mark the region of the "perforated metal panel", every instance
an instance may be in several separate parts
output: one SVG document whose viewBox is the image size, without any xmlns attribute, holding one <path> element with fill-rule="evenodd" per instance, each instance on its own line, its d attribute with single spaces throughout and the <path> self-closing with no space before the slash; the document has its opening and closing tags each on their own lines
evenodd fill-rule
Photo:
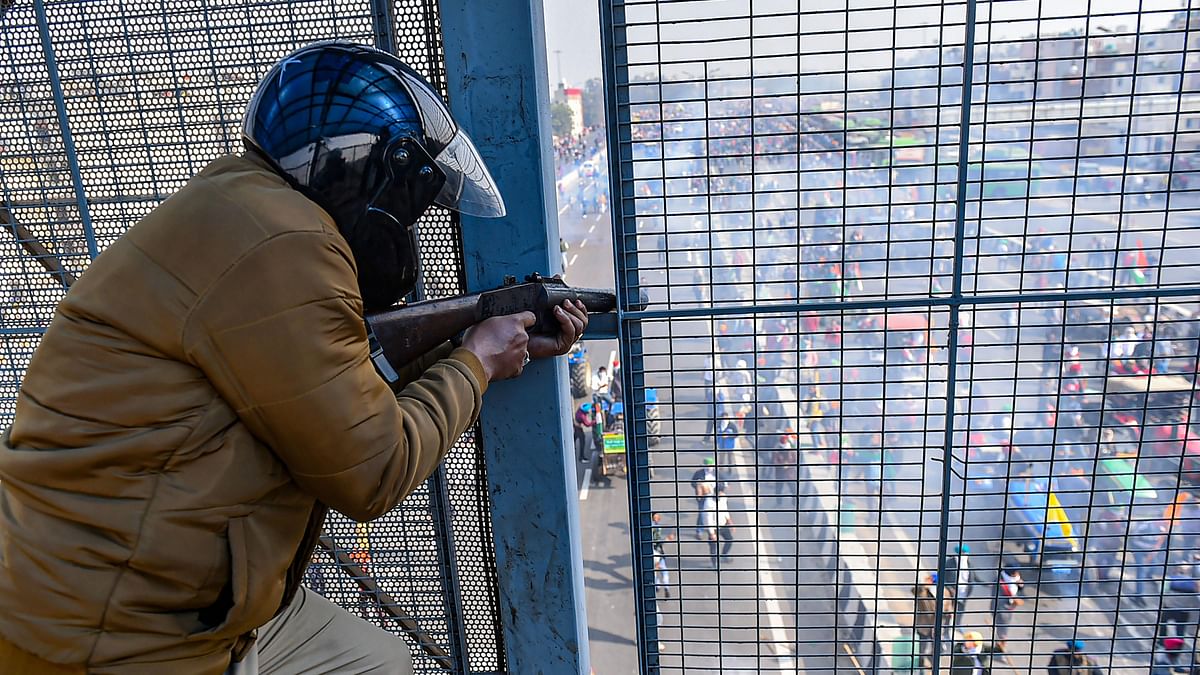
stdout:
<svg viewBox="0 0 1200 675">
<path fill-rule="evenodd" d="M 387 2 L 310 0 L 254 2 L 45 1 L 41 26 L 34 2 L 16 2 L 0 19 L 4 53 L 0 67 L 0 191 L 4 199 L 0 260 L 0 422 L 11 423 L 18 386 L 28 360 L 64 291 L 63 275 L 46 270 L 41 262 L 60 262 L 73 276 L 84 272 L 90 259 L 213 159 L 241 151 L 240 124 L 245 104 L 262 74 L 283 55 L 314 40 L 336 38 L 390 47 L 444 92 L 444 67 L 436 2 L 425 0 Z M 332 514 L 326 530 L 341 548 L 363 562 L 374 581 L 449 655 L 456 672 L 498 672 L 504 670 L 485 470 L 474 430 L 453 447 L 439 472 L 391 514 L 364 527 Z M 424 295 L 438 297 L 464 292 L 458 221 L 451 212 L 435 209 L 420 223 Z M 401 635 L 400 627 L 325 552 L 317 552 L 309 578 L 311 585 L 352 611 Z M 445 672 L 407 636 L 419 672 Z"/>
<path fill-rule="evenodd" d="M 643 672 L 915 672 L 923 655 L 938 672 L 1045 672 L 1056 652 L 1091 660 L 1106 672 L 1143 673 L 1174 664 L 1187 673 L 1196 650 L 1196 494 L 1200 440 L 1194 421 L 1198 297 L 1196 176 L 1198 14 L 1185 3 L 890 2 L 759 0 L 674 2 L 604 1 L 610 132 L 618 271 L 627 310 L 645 292 L 649 307 L 624 314 L 626 389 L 635 401 L 628 445 L 641 657 Z M 955 652 L 1004 640 L 1007 662 Z M 1021 602 L 1010 602 L 1001 568 L 1024 574 Z M 957 576 L 958 547 L 965 549 L 973 577 Z"/>
</svg>

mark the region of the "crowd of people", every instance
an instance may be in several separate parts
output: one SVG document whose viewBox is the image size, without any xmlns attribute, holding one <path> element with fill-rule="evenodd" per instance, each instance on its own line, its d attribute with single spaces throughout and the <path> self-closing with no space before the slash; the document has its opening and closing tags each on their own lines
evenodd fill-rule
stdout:
<svg viewBox="0 0 1200 675">
<path fill-rule="evenodd" d="M 700 120 L 690 103 L 666 104 L 634 119 L 634 160 L 671 160 L 667 177 L 636 182 L 639 268 L 656 276 L 650 299 L 683 307 L 948 293 L 955 270 L 952 256 L 936 247 L 939 223 L 952 221 L 954 202 L 911 177 L 932 167 L 898 168 L 887 143 L 873 137 L 892 125 L 886 118 L 847 129 L 844 114 L 800 113 L 794 98 L 765 96 L 753 103 L 721 101 Z M 894 326 L 896 310 L 721 316 L 713 321 L 713 353 L 703 364 L 704 429 L 676 421 L 676 442 L 697 442 L 707 458 L 691 480 L 698 540 L 707 541 L 714 568 L 727 556 L 739 517 L 726 500 L 777 510 L 796 503 L 805 458 L 816 456 L 835 468 L 842 500 L 869 504 L 878 514 L 899 483 L 923 481 L 918 468 L 929 452 L 930 399 L 946 396 L 929 383 L 930 366 L 949 363 L 944 325 Z M 1029 484 L 1065 473 L 1094 472 L 1097 459 L 1118 456 L 1155 434 L 1163 455 L 1178 460 L 1193 449 L 1188 417 L 1161 424 L 1131 411 L 1105 411 L 1105 378 L 1167 374 L 1195 379 L 1197 334 L 1191 318 L 1164 305 L 1132 300 L 1123 305 L 1094 302 L 1030 306 L 964 308 L 957 335 L 959 379 L 971 390 L 962 408 L 969 488 L 1005 493 L 1010 480 Z M 1018 236 L 980 230 L 978 251 L 963 260 L 962 274 L 976 276 L 976 290 L 1057 290 L 1153 285 L 1160 258 L 1153 243 L 1120 240 L 1115 232 L 1095 234 L 1083 248 L 1070 234 L 1041 229 Z M 1021 564 L 1003 558 L 992 571 L 944 584 L 946 649 L 962 672 L 987 672 L 983 662 L 1004 654 L 1024 600 Z M 1131 607 L 1157 594 L 1170 598 L 1170 568 L 1152 530 L 1171 526 L 1085 519 L 1078 529 L 1089 553 L 1087 569 L 1104 569 L 1123 580 L 1106 592 L 1132 597 Z M 1024 390 L 999 396 L 970 370 L 977 342 L 1010 344 Z M 1099 668 L 1080 640 L 1071 640 L 1045 666 L 1055 668 Z M 901 379 L 858 399 L 847 392 L 873 384 L 863 375 L 876 366 Z M 1194 617 L 1189 635 L 1156 635 L 1153 659 L 1173 658 L 1176 637 L 1194 645 Z M 750 452 L 752 484 L 728 485 L 738 450 Z M 984 625 L 965 618 L 971 597 L 987 597 L 991 620 Z M 927 574 L 913 597 L 919 606 L 937 584 Z M 661 553 L 655 569 L 669 567 L 669 558 Z M 1191 539 L 1171 543 L 1193 551 Z"/>
<path fill-rule="evenodd" d="M 586 127 L 580 134 L 563 138 L 555 137 L 553 145 L 555 154 L 556 182 L 557 197 L 560 209 L 577 204 L 582 216 L 605 213 L 608 207 L 607 170 L 601 165 L 605 160 L 602 150 L 605 146 L 605 127 Z M 567 244 L 559 240 L 565 257 Z M 576 175 L 573 181 L 566 179 L 573 171 Z"/>
<path fill-rule="evenodd" d="M 944 567 L 945 583 L 939 584 L 937 572 L 930 573 L 912 589 L 914 600 L 914 647 L 908 668 L 934 670 L 935 642 L 941 645 L 940 653 L 950 657 L 951 675 L 989 675 L 997 665 L 1012 666 L 1009 656 L 1010 629 L 1018 609 L 1025 604 L 1024 592 L 1026 587 L 1019 565 L 1004 563 L 992 582 L 985 581 L 971 566 L 970 546 L 962 544 L 955 546 Z M 1051 653 L 1045 663 L 1047 675 L 1103 675 L 1104 671 L 1087 651 L 1084 640 L 1072 639 Z M 968 599 L 978 597 L 987 602 L 992 631 L 992 640 L 985 640 L 983 633 L 966 618 Z M 938 610 L 939 598 L 941 606 L 940 619 Z M 1030 670 L 1038 665 L 1030 662 Z"/>
<path fill-rule="evenodd" d="M 577 134 L 561 137 L 555 136 L 552 142 L 556 169 L 556 178 L 560 178 L 571 170 L 597 154 L 606 143 L 604 126 L 586 127 Z"/>
</svg>

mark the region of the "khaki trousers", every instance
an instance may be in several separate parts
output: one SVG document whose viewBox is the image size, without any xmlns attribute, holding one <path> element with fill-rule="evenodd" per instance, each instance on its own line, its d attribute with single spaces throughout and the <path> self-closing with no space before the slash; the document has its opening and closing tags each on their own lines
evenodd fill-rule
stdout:
<svg viewBox="0 0 1200 675">
<path fill-rule="evenodd" d="M 352 615 L 308 588 L 301 588 L 290 605 L 281 613 L 258 630 L 258 638 L 243 660 L 230 666 L 225 675 L 307 675 L 311 674 L 362 675 L 413 675 L 412 657 L 404 640 Z"/>
</svg>

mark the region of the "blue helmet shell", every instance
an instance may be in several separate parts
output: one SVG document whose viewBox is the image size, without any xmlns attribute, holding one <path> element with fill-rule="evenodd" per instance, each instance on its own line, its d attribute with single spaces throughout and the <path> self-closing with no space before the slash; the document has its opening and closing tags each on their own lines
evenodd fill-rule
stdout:
<svg viewBox="0 0 1200 675">
<path fill-rule="evenodd" d="M 503 203 L 487 169 L 468 137 L 459 129 L 437 92 L 418 74 L 390 53 L 343 41 L 323 41 L 301 48 L 278 62 L 262 80 L 247 108 L 242 129 L 245 146 L 265 158 L 279 174 L 328 213 L 352 249 L 359 272 L 359 285 L 366 310 L 387 308 L 414 290 L 419 276 L 419 258 L 415 227 L 422 214 L 434 203 L 480 216 L 504 215 Z"/>
</svg>

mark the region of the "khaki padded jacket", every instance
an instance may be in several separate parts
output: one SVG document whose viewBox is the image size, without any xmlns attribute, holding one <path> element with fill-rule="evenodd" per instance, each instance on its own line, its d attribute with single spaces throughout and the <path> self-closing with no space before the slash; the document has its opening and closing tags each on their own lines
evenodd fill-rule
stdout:
<svg viewBox="0 0 1200 675">
<path fill-rule="evenodd" d="M 88 673 L 223 673 L 237 638 L 276 614 L 326 505 L 360 521 L 385 514 L 430 475 L 447 450 L 478 416 L 486 380 L 480 361 L 468 350 L 443 347 L 406 369 L 409 384 L 395 397 L 370 364 L 354 259 L 329 216 L 254 158 L 230 156 L 215 161 L 109 247 L 66 294 L 31 361 L 18 396 L 15 420 L 0 442 L 0 637 L 47 662 L 85 667 Z"/>
</svg>

